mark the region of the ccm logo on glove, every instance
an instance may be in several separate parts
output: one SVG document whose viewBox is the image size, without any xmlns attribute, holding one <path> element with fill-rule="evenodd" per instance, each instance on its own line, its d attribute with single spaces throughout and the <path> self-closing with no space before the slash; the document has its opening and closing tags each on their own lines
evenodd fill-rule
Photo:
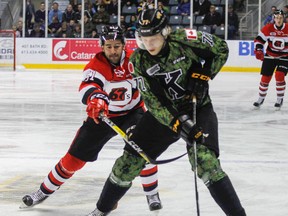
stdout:
<svg viewBox="0 0 288 216">
<path fill-rule="evenodd" d="M 191 77 L 193 78 L 200 79 L 206 81 L 207 81 L 211 78 L 210 77 L 202 74 L 196 73 L 192 73 Z"/>
<path fill-rule="evenodd" d="M 98 125 L 99 121 L 100 115 L 102 113 L 107 116 L 108 114 L 108 109 L 109 99 L 108 95 L 104 92 L 99 93 L 98 91 L 97 93 L 95 93 L 90 97 L 90 101 L 88 103 L 88 107 L 87 105 L 86 111 L 89 117 L 93 118 L 96 124 L 97 123 Z"/>
</svg>

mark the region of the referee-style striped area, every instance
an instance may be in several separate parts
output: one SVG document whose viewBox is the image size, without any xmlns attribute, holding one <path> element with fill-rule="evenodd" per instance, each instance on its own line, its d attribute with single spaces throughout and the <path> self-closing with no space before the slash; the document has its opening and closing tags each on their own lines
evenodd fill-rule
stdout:
<svg viewBox="0 0 288 216">
<path fill-rule="evenodd" d="M 82 76 L 81 70 L 42 71 L 36 70 L 25 70 L 16 72 L 8 71 L 0 71 L 0 210 L 0 216 L 83 216 L 93 210 L 104 183 L 116 158 L 122 154 L 123 141 L 118 137 L 113 138 L 104 148 L 100 154 L 97 162 L 88 164 L 78 172 L 55 193 L 43 203 L 30 209 L 20 210 L 21 198 L 27 193 L 37 190 L 41 182 L 51 169 L 66 152 L 77 130 L 81 125 L 86 116 L 85 106 L 81 104 L 78 89 Z M 288 160 L 287 156 L 288 148 L 287 140 L 288 122 L 288 105 L 286 97 L 281 111 L 275 111 L 274 106 L 276 100 L 275 81 L 273 77 L 267 97 L 261 109 L 256 110 L 251 106 L 258 96 L 258 86 L 260 75 L 254 72 L 243 73 L 235 72 L 233 73 L 221 73 L 210 82 L 210 92 L 214 107 L 218 115 L 219 125 L 219 136 L 221 152 L 220 158 L 223 169 L 228 173 L 249 216 L 288 216 Z M 158 212 L 149 211 L 139 178 L 135 179 L 132 187 L 119 203 L 117 209 L 110 215 L 125 216 L 147 216 L 151 215 L 168 216 L 180 215 L 187 216 L 197 215 L 196 210 L 194 188 L 194 177 L 186 156 L 174 162 L 159 166 L 159 189 L 164 208 Z M 200 208 L 201 216 L 225 216 L 212 199 L 208 191 L 202 182 L 198 180 Z M 185 145 L 183 141 L 179 141 L 170 147 L 160 158 L 169 158 L 185 153 Z"/>
</svg>

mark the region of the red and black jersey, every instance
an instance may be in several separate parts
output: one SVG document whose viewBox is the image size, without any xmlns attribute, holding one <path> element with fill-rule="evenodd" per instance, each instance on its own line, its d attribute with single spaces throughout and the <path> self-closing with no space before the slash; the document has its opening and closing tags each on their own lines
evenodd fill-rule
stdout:
<svg viewBox="0 0 288 216">
<path fill-rule="evenodd" d="M 123 115 L 132 110 L 144 106 L 144 103 L 142 99 L 136 83 L 128 69 L 129 58 L 132 52 L 130 51 L 123 51 L 121 58 L 120 65 L 115 65 L 111 64 L 105 56 L 103 51 L 96 54 L 94 58 L 85 66 L 83 74 L 83 79 L 80 85 L 79 90 L 81 94 L 82 98 L 82 103 L 86 105 L 89 100 L 91 95 L 96 89 L 101 90 L 106 92 L 109 96 L 110 101 L 109 106 L 109 113 L 108 117 L 113 117 Z"/>
<path fill-rule="evenodd" d="M 267 45 L 266 52 L 269 56 L 278 57 L 283 57 L 288 56 L 288 23 L 284 23 L 281 29 L 277 28 L 275 24 L 269 23 L 271 24 L 266 24 L 261 30 L 257 37 L 256 37 L 254 41 L 256 49 L 263 49 L 265 43 L 267 42 Z"/>
</svg>

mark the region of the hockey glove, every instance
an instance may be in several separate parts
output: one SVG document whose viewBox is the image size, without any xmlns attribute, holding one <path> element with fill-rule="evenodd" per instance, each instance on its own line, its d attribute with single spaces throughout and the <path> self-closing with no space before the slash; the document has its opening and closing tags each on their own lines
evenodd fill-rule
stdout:
<svg viewBox="0 0 288 216">
<path fill-rule="evenodd" d="M 173 128 L 174 132 L 176 128 L 176 131 L 180 132 L 180 136 L 189 144 L 192 144 L 194 140 L 195 141 L 200 144 L 204 142 L 204 139 L 203 132 L 202 128 L 197 126 L 191 119 L 188 115 L 184 114 L 184 115 L 179 116 Z M 179 125 L 178 129 L 177 126 L 177 125 Z"/>
<path fill-rule="evenodd" d="M 197 103 L 200 104 L 202 103 L 204 99 L 208 94 L 209 85 L 208 84 L 209 77 L 207 76 L 194 73 L 193 72 L 190 79 L 189 79 L 187 88 L 188 94 L 195 95 L 197 99 Z"/>
<path fill-rule="evenodd" d="M 96 123 L 98 124 L 99 122 L 99 117 L 102 112 L 105 115 L 109 114 L 108 113 L 108 108 L 109 100 L 108 96 L 105 92 L 101 91 L 96 91 L 98 92 L 94 92 L 90 97 L 90 100 L 88 101 L 88 105 L 86 109 L 86 111 L 89 117 L 93 118 Z"/>
<path fill-rule="evenodd" d="M 262 49 L 256 49 L 255 48 L 254 53 L 256 57 L 256 59 L 263 61 L 264 59 L 264 54 Z"/>
</svg>

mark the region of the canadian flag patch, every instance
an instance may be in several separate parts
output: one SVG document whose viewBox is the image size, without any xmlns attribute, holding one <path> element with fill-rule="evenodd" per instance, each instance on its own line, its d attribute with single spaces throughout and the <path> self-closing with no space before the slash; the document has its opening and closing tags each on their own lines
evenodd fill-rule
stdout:
<svg viewBox="0 0 288 216">
<path fill-rule="evenodd" d="M 185 29 L 186 36 L 188 40 L 196 40 L 197 38 L 197 31 L 193 29 Z"/>
</svg>

